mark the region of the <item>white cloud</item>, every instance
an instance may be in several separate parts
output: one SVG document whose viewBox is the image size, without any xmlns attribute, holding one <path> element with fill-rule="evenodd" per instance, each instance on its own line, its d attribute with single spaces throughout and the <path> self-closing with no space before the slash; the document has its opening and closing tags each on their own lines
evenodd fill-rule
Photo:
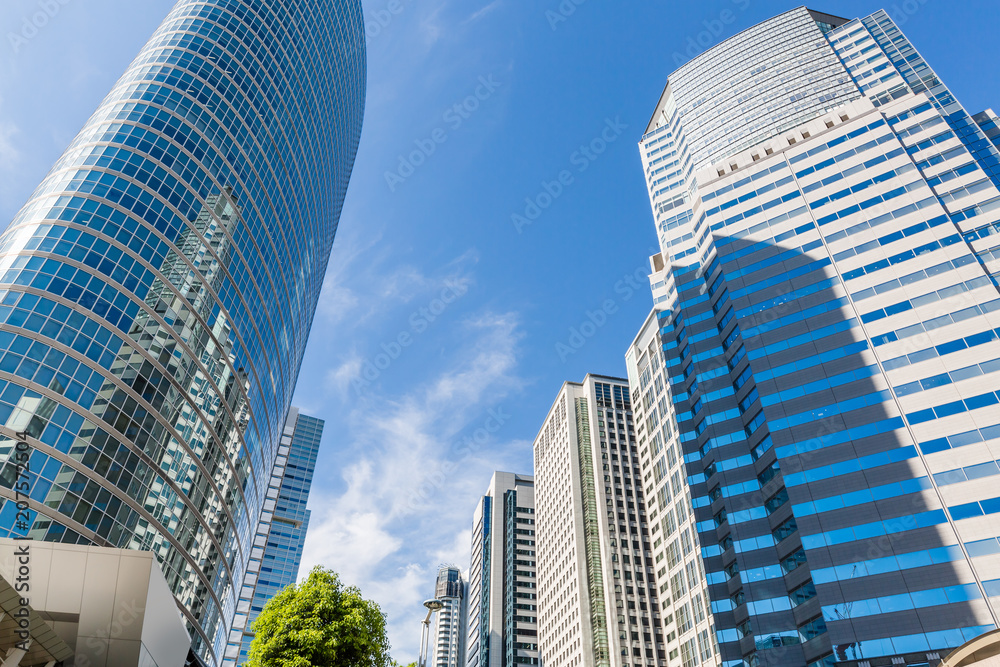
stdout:
<svg viewBox="0 0 1000 667">
<path fill-rule="evenodd" d="M 19 134 L 19 129 L 16 124 L 7 120 L 0 118 L 0 170 L 5 171 L 13 171 L 20 160 L 20 153 L 16 147 L 13 140 L 16 135 Z M 2 99 L 0 99 L 0 108 L 2 108 Z"/>
<path fill-rule="evenodd" d="M 420 34 L 424 43 L 424 47 L 426 51 L 430 51 L 440 38 L 447 31 L 443 25 L 441 19 L 442 10 L 446 7 L 447 3 L 443 1 L 438 7 L 420 21 Z"/>
<path fill-rule="evenodd" d="M 396 345 L 400 335 L 405 334 L 414 342 L 425 336 L 431 337 L 448 336 L 442 313 L 456 308 L 450 304 L 460 301 L 475 285 L 472 269 L 479 259 L 479 252 L 471 248 L 439 267 L 430 276 L 410 265 L 391 266 L 389 252 L 372 241 L 361 246 L 348 237 L 337 266 L 329 269 L 319 303 L 317 322 L 314 328 L 332 364 L 322 376 L 322 385 L 327 398 L 342 401 L 354 401 L 377 385 L 388 366 L 375 365 L 384 354 L 384 345 Z M 448 304 L 439 301 L 446 291 Z M 414 325 L 414 319 L 421 320 L 421 325 Z"/>
<path fill-rule="evenodd" d="M 13 142 L 13 138 L 18 132 L 17 126 L 11 123 L 0 121 L 0 167 L 4 170 L 13 170 L 20 158 L 20 154 Z"/>
<path fill-rule="evenodd" d="M 454 446 L 460 438 L 485 424 L 491 409 L 502 408 L 504 398 L 524 385 L 516 373 L 520 332 L 516 315 L 485 312 L 460 324 L 454 332 L 455 346 L 448 365 L 426 382 L 396 397 L 377 392 L 359 399 L 351 411 L 346 431 L 333 439 L 336 450 L 328 458 L 338 472 L 317 470 L 311 496 L 312 517 L 303 560 L 302 575 L 315 563 L 337 570 L 347 584 L 360 586 L 363 595 L 378 602 L 388 617 L 395 658 L 408 662 L 416 656 L 423 600 L 432 595 L 436 566 L 446 562 L 468 569 L 471 519 L 477 497 L 486 489 L 492 470 L 525 461 L 531 443 L 504 438 L 502 427 L 476 452 L 466 452 Z M 342 366 L 333 375 L 347 372 Z"/>
<path fill-rule="evenodd" d="M 470 527 L 460 531 L 457 531 L 451 544 L 443 546 L 435 555 L 435 560 L 441 565 L 453 565 L 459 567 L 467 577 L 471 558 L 471 549 L 472 531 Z M 471 514 L 469 518 L 471 524 Z"/>
<path fill-rule="evenodd" d="M 371 253 L 382 240 L 382 233 L 367 229 L 365 234 L 349 232 L 352 227 L 342 222 L 337 239 L 328 266 L 317 307 L 318 324 L 332 325 L 345 320 L 355 311 L 359 304 L 358 295 L 347 284 L 354 282 L 356 268 L 365 264 L 358 259 Z"/>
<path fill-rule="evenodd" d="M 347 225 L 348 229 L 336 239 L 317 307 L 318 324 L 332 330 L 337 324 L 350 323 L 355 329 L 382 314 L 390 314 L 394 308 L 434 297 L 450 281 L 465 281 L 472 284 L 471 268 L 479 261 L 479 252 L 473 247 L 445 264 L 430 276 L 414 265 L 399 263 L 395 253 L 399 250 L 390 243 L 383 242 L 383 232 L 373 233 L 368 229 L 356 231 L 357 227 Z"/>
<path fill-rule="evenodd" d="M 378 515 L 373 512 L 364 512 L 362 508 L 357 509 L 340 520 L 331 520 L 329 515 L 314 516 L 320 520 L 315 529 L 311 529 L 309 535 L 311 543 L 322 546 L 322 564 L 338 572 L 346 582 L 353 583 L 365 579 L 368 573 L 369 563 L 379 562 L 400 548 L 400 540 L 386 532 Z M 340 550 L 339 545 L 350 545 L 350 550 Z"/>
<path fill-rule="evenodd" d="M 498 8 L 502 5 L 503 0 L 495 0 L 478 10 L 462 22 L 462 25 L 464 25 L 477 21 Z"/>
<path fill-rule="evenodd" d="M 349 357 L 338 366 L 329 370 L 326 375 L 326 386 L 327 390 L 335 392 L 338 396 L 347 397 L 351 383 L 360 377 L 364 360 L 358 355 L 353 352 Z"/>
</svg>

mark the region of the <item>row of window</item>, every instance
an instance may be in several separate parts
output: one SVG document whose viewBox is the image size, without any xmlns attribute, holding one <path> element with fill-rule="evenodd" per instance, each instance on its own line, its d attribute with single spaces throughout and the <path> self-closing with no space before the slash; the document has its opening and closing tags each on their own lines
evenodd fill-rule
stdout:
<svg viewBox="0 0 1000 667">
<path fill-rule="evenodd" d="M 955 138 L 955 134 L 950 130 L 946 130 L 946 131 L 935 136 L 913 145 L 906 148 L 907 152 L 911 155 L 931 147 L 945 142 L 951 139 Z"/>
<path fill-rule="evenodd" d="M 825 568 L 813 569 L 811 573 L 814 581 L 818 584 L 853 580 L 864 577 L 929 566 L 948 562 L 963 561 L 966 557 L 959 545 L 951 545 L 853 562 Z M 1000 552 L 1000 545 L 995 537 L 991 540 Z"/>
<path fill-rule="evenodd" d="M 743 582 L 749 583 L 782 577 L 806 563 L 806 557 L 803 549 L 799 549 L 783 559 L 777 564 L 766 565 L 762 567 L 752 568 L 741 571 L 736 561 L 732 563 L 721 572 L 709 573 L 709 583 L 722 583 L 739 574 Z"/>
<path fill-rule="evenodd" d="M 983 287 L 992 285 L 990 279 L 984 276 L 980 276 L 971 280 L 930 292 L 914 298 L 895 303 L 884 308 L 860 315 L 863 323 L 870 323 L 900 313 L 943 300 L 947 298 Z"/>
<path fill-rule="evenodd" d="M 909 137 L 941 124 L 945 122 L 941 116 L 935 115 L 928 119 L 913 125 L 906 129 L 896 130 L 897 135 L 901 139 Z"/>
<path fill-rule="evenodd" d="M 952 221 L 956 223 L 995 211 L 1000 208 L 1000 196 L 987 201 L 979 203 L 971 207 L 961 210 L 956 213 L 949 214 Z"/>
<path fill-rule="evenodd" d="M 1000 475 L 1000 466 L 997 461 L 992 460 L 983 463 L 950 470 L 934 474 L 935 483 L 942 486 L 993 476 Z"/>
<path fill-rule="evenodd" d="M 906 285 L 910 285 L 948 272 L 976 262 L 975 257 L 970 254 L 964 254 L 955 259 L 944 262 L 906 275 L 900 278 L 895 278 L 875 286 L 852 294 L 852 299 L 856 302 L 870 298 L 880 294 L 884 294 Z"/>
<path fill-rule="evenodd" d="M 949 222 L 948 217 L 942 215 L 925 222 L 921 222 L 853 247 L 835 254 L 833 259 L 838 262 L 848 258 L 868 252 L 882 246 L 887 246 L 895 242 Z"/>
<path fill-rule="evenodd" d="M 869 348 L 867 340 L 861 340 L 820 353 L 810 355 L 804 359 L 763 370 L 755 374 L 757 381 L 761 382 L 797 372 L 843 358 L 856 356 Z"/>
<path fill-rule="evenodd" d="M 797 473 L 785 473 L 784 480 L 786 486 L 796 486 L 866 470 L 918 457 L 914 446 L 906 446 L 805 470 Z M 853 440 L 898 430 L 904 427 L 902 418 L 897 417 L 815 438 L 807 441 L 776 448 L 779 457 L 801 454 Z"/>
<path fill-rule="evenodd" d="M 747 339 L 781 328 L 795 322 L 813 318 L 824 313 L 844 308 L 850 306 L 850 300 L 846 297 L 839 297 L 831 300 L 786 316 L 777 318 L 752 328 L 747 329 L 743 336 Z M 751 317 L 757 310 L 756 306 L 738 310 L 740 317 Z"/>
<path fill-rule="evenodd" d="M 750 352 L 749 356 L 751 360 L 757 359 L 781 351 L 787 350 L 807 343 L 819 341 L 834 334 L 846 331 L 859 326 L 856 318 L 853 318 L 839 322 L 796 336 L 765 345 Z"/>
<path fill-rule="evenodd" d="M 850 660 L 861 660 L 879 656 L 894 656 L 912 653 L 925 653 L 931 650 L 939 650 L 943 648 L 956 648 L 973 639 L 996 628 L 992 625 L 987 625 L 946 630 L 885 638 L 864 640 L 842 645 L 834 645 L 835 650 Z"/>
<path fill-rule="evenodd" d="M 711 225 L 711 230 L 716 231 L 743 220 L 748 219 L 758 214 L 769 210 L 787 202 L 800 198 L 802 194 L 795 190 L 765 203 L 755 206 L 735 215 L 729 217 L 722 221 Z M 778 215 L 765 223 L 761 223 L 754 229 L 761 229 L 769 227 L 778 222 Z M 786 178 L 790 181 L 791 177 Z M 791 211 L 788 215 L 792 215 Z"/>
<path fill-rule="evenodd" d="M 939 195 L 940 200 L 945 204 L 949 204 L 967 196 L 979 193 L 985 191 L 995 191 L 995 187 L 990 179 L 983 179 L 967 186 L 960 187 L 949 192 Z"/>
<path fill-rule="evenodd" d="M 918 477 L 894 483 L 866 488 L 854 492 L 831 496 L 799 504 L 793 506 L 793 512 L 798 516 L 806 516 L 864 504 L 915 493 L 930 489 L 932 485 L 927 477 Z"/>
<path fill-rule="evenodd" d="M 872 338 L 872 343 L 876 347 L 931 331 L 954 323 L 958 323 L 984 314 L 1000 310 L 1000 298 L 980 305 L 972 306 L 950 314 L 945 315 L 899 329 L 898 331 L 890 332 Z"/>
<path fill-rule="evenodd" d="M 747 285 L 743 288 L 732 292 L 731 298 L 735 300 L 754 293 L 763 291 L 786 282 L 790 282 L 795 278 L 803 276 L 832 264 L 830 258 L 822 258 L 797 268 L 784 271 L 776 276 Z M 786 300 L 794 297 L 789 294 L 784 296 L 759 303 L 768 305 L 768 307 L 782 303 Z M 801 287 L 795 294 L 800 294 Z"/>
<path fill-rule="evenodd" d="M 771 248 L 782 242 L 816 228 L 814 223 L 809 222 L 804 225 L 777 234 L 753 243 L 723 256 L 722 261 L 727 264 L 747 255 Z M 753 230 L 759 231 L 758 226 L 739 232 L 716 239 L 715 244 L 716 248 L 720 249 L 727 245 L 755 232 Z M 794 215 L 803 215 L 806 211 L 806 207 L 795 210 Z M 781 218 L 789 219 L 790 213 Z"/>
<path fill-rule="evenodd" d="M 834 415 L 842 414 L 865 407 L 892 402 L 892 393 L 888 390 L 882 390 L 824 406 L 769 422 L 771 430 L 775 431 L 825 419 Z"/>
<path fill-rule="evenodd" d="M 885 125 L 885 121 L 881 118 L 870 124 L 815 147 L 798 155 L 789 158 L 789 163 L 796 164 L 807 158 L 822 154 L 830 149 Z M 861 146 L 835 156 L 829 161 L 825 161 L 804 170 L 794 173 L 797 179 L 822 169 L 836 162 L 842 161 L 891 139 L 893 135 L 887 134 Z"/>
<path fill-rule="evenodd" d="M 806 535 L 802 535 L 801 539 L 804 549 L 812 549 L 868 539 L 942 524 L 948 522 L 944 510 L 936 509 L 907 515 L 898 518 L 861 524 L 839 529 Z"/>
<path fill-rule="evenodd" d="M 939 206 L 938 200 L 932 196 L 917 202 L 906 205 L 868 220 L 864 220 L 843 230 L 826 235 L 826 239 L 829 244 L 840 240 L 851 237 L 867 229 L 872 229 L 890 221 L 902 218 L 911 213 L 931 207 Z M 927 221 L 930 227 L 937 226 L 937 219 L 933 218 Z M 946 220 L 947 216 L 940 216 Z"/>
<path fill-rule="evenodd" d="M 824 197 L 809 202 L 810 209 L 815 210 L 830 203 L 836 202 L 849 196 L 860 193 L 874 186 L 891 180 L 896 177 L 917 170 L 913 164 L 907 163 L 897 168 L 872 177 Z M 902 148 L 877 157 L 862 164 L 830 177 L 810 187 L 810 191 L 858 173 L 864 172 L 875 165 L 886 161 L 902 154 Z"/>
<path fill-rule="evenodd" d="M 739 204 L 754 200 L 759 197 L 771 191 L 794 182 L 794 178 L 790 175 L 788 175 L 762 186 L 758 189 L 749 191 L 738 197 L 725 202 L 720 205 L 706 211 L 705 215 L 710 216 L 727 210 Z M 783 168 L 782 164 L 754 175 L 760 177 L 766 174 L 775 172 Z M 751 179 L 743 179 L 748 182 Z M 719 194 L 717 190 L 715 194 Z"/>
<path fill-rule="evenodd" d="M 909 192 L 916 191 L 926 186 L 923 180 L 917 180 L 868 199 L 864 201 L 841 210 L 827 215 L 818 219 L 817 224 L 821 227 L 841 219 L 847 218 L 861 211 L 875 207 L 883 203 L 888 202 Z"/>
<path fill-rule="evenodd" d="M 903 396 L 937 387 L 944 386 L 967 379 L 980 376 L 988 373 L 1000 371 L 1000 358 L 984 362 L 946 373 L 939 374 L 931 377 L 905 384 L 895 388 L 897 395 Z M 975 403 L 975 399 L 966 399 Z M 991 401 L 985 404 L 992 404 Z"/>
<path fill-rule="evenodd" d="M 978 600 L 982 600 L 982 595 L 977 585 L 973 583 L 932 589 L 928 589 L 893 595 L 858 600 L 822 607 L 823 617 L 829 621 L 849 619 L 949 604 Z"/>
<path fill-rule="evenodd" d="M 726 273 L 728 280 L 734 280 L 740 277 L 789 260 L 793 260 L 799 257 L 805 256 L 809 252 L 824 247 L 823 240 L 816 239 L 801 246 L 787 249 L 780 252 L 768 258 L 753 263 L 739 269 L 734 270 Z"/>
<path fill-rule="evenodd" d="M 980 429 L 976 429 L 920 443 L 920 450 L 925 454 L 929 454 L 988 441 L 993 439 L 1000 438 L 1000 424 Z"/>
<path fill-rule="evenodd" d="M 931 102 L 924 102 L 924 103 L 906 110 L 888 118 L 889 123 L 894 126 L 903 121 L 921 114 L 934 108 Z"/>
<path fill-rule="evenodd" d="M 1000 220 L 992 223 L 989 223 L 973 231 L 963 233 L 963 237 L 968 243 L 985 238 L 993 235 L 1000 234 Z"/>
<path fill-rule="evenodd" d="M 974 517 L 1000 513 L 1000 497 L 951 506 L 948 508 L 951 515 L 954 520 L 959 520 Z"/>
<path fill-rule="evenodd" d="M 942 172 L 936 176 L 928 179 L 928 184 L 933 187 L 979 170 L 979 165 L 975 162 L 971 162 L 959 167 Z"/>
<path fill-rule="evenodd" d="M 956 234 L 928 243 L 892 256 L 843 273 L 842 277 L 844 281 L 852 280 L 913 259 L 927 253 L 953 245 L 962 241 L 961 235 Z"/>
<path fill-rule="evenodd" d="M 767 169 L 763 169 L 732 184 L 721 187 L 712 192 L 706 193 L 702 198 L 703 203 L 728 193 L 752 182 L 763 178 L 771 174 L 774 174 L 786 168 L 785 164 L 779 164 Z"/>
</svg>

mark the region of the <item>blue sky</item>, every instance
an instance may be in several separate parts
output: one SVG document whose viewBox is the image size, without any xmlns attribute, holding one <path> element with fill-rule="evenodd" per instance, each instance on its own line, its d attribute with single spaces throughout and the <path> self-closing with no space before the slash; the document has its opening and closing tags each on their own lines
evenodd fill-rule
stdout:
<svg viewBox="0 0 1000 667">
<path fill-rule="evenodd" d="M 310 502 L 314 514 L 303 567 L 322 562 L 380 602 L 389 616 L 395 657 L 407 663 L 416 657 L 422 600 L 431 596 L 436 565 L 448 562 L 468 568 L 471 514 L 494 469 L 531 472 L 531 441 L 564 380 L 580 381 L 587 372 L 624 375 L 623 353 L 651 306 L 643 275 L 655 236 L 636 145 L 671 69 L 705 47 L 795 5 L 767 0 L 625 0 L 400 0 L 400 13 L 388 13 L 389 0 L 365 0 L 369 50 L 368 100 L 361 146 L 294 402 L 327 423 Z M 12 217 L 173 4 L 170 0 L 4 0 L 0 16 L 0 221 Z M 971 113 L 1000 102 L 994 44 L 1000 16 L 995 1 L 871 2 L 829 0 L 812 8 L 854 18 L 884 6 Z M 35 32 L 25 22 L 48 5 L 51 17 Z M 578 339 L 571 333 L 593 320 L 592 336 Z"/>
</svg>

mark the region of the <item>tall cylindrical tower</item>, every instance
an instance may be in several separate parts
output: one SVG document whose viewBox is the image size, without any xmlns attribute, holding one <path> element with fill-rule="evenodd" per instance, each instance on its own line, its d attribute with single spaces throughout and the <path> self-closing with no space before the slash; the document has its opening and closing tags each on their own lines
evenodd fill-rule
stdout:
<svg viewBox="0 0 1000 667">
<path fill-rule="evenodd" d="M 274 509 L 268 484 L 279 457 L 279 440 L 310 329 L 359 140 L 364 106 L 366 66 L 362 9 L 359 0 L 180 0 L 0 239 L 0 432 L 1 526 L 12 535 L 155 551 L 185 617 L 197 652 L 210 664 L 223 664 L 230 651 L 229 628 L 249 609 L 240 592 L 255 580 L 260 556 L 255 529 L 262 514 Z M 14 524 L 13 464 L 5 455 L 19 434 L 31 444 L 30 523 Z"/>
</svg>

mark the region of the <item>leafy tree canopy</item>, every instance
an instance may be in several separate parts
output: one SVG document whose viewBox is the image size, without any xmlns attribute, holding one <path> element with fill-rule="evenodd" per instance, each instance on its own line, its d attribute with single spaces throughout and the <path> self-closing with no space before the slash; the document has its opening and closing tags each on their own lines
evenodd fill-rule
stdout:
<svg viewBox="0 0 1000 667">
<path fill-rule="evenodd" d="M 252 626 L 254 636 L 245 667 L 393 667 L 394 663 L 389 656 L 389 644 L 386 634 L 386 617 L 375 603 L 363 599 L 358 588 L 343 586 L 336 572 L 317 566 L 301 584 L 288 586 L 267 603 Z"/>
</svg>

